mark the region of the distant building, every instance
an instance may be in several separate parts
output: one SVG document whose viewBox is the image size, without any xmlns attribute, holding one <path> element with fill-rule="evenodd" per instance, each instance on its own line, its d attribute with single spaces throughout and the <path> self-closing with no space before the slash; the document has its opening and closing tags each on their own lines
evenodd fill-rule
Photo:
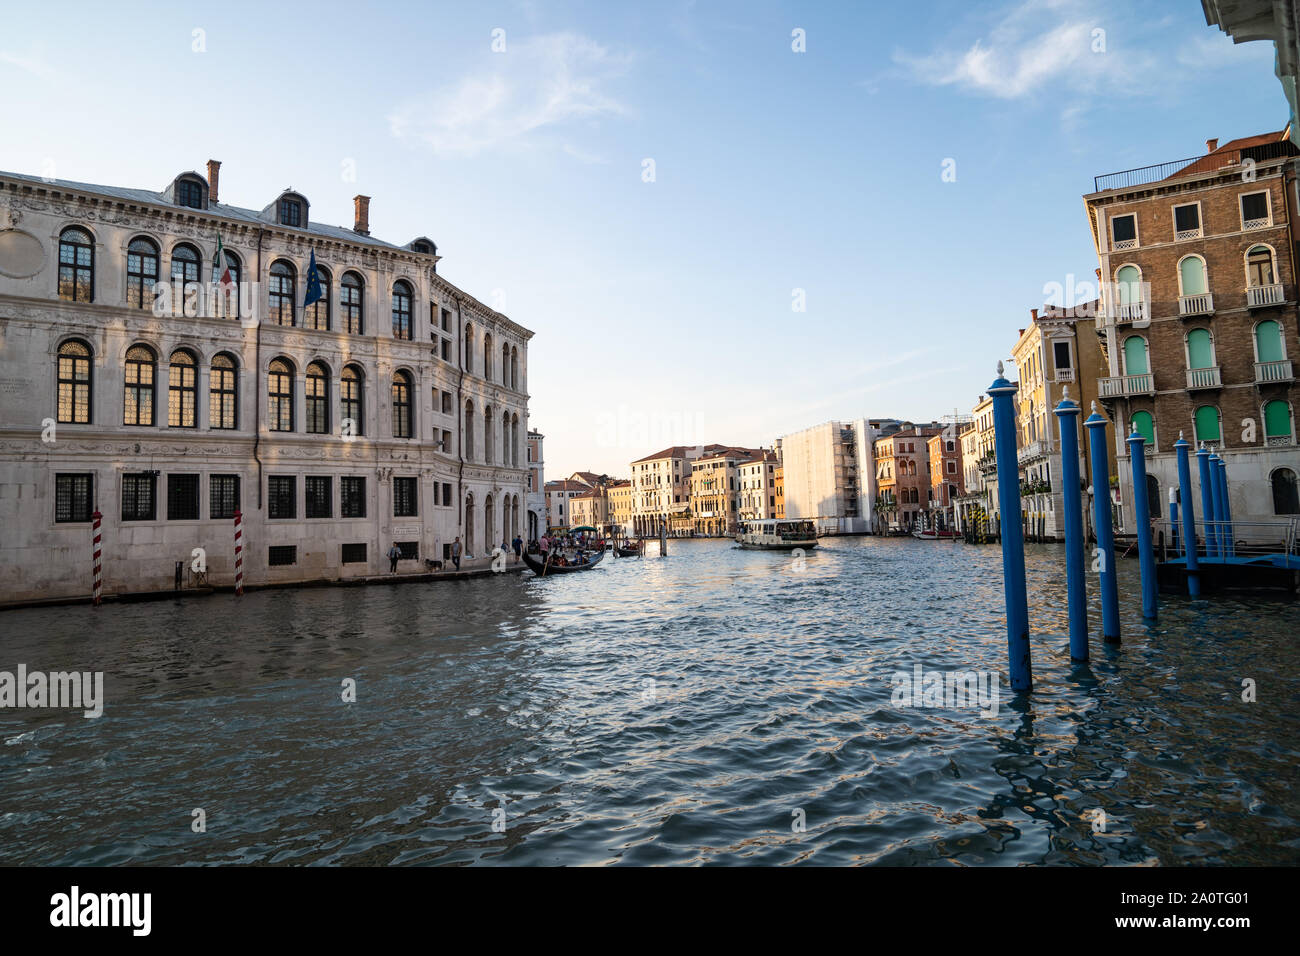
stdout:
<svg viewBox="0 0 1300 956">
<path fill-rule="evenodd" d="M 940 433 L 929 438 L 927 445 L 928 462 L 931 488 L 929 494 L 931 511 L 934 518 L 933 527 L 955 528 L 954 510 L 957 500 L 964 494 L 964 476 L 961 469 L 960 428 L 970 426 L 955 422 L 944 428 Z"/>
<path fill-rule="evenodd" d="M 527 526 L 526 533 L 526 540 L 536 540 L 547 527 L 543 445 L 544 437 L 541 433 L 530 429 L 527 434 L 527 456 L 530 474 L 526 495 Z"/>
<path fill-rule="evenodd" d="M 874 477 L 879 487 L 879 506 L 882 513 L 877 531 L 895 530 L 910 531 L 919 525 L 921 515 L 930 508 L 931 500 L 930 462 L 928 442 L 931 437 L 941 433 L 942 429 L 938 424 L 931 423 L 919 426 L 909 425 L 873 441 Z"/>
<path fill-rule="evenodd" d="M 591 487 L 580 481 L 569 479 L 561 479 L 545 483 L 545 490 L 547 522 L 548 529 L 566 529 L 577 524 L 572 519 L 571 500 L 578 495 L 591 491 Z"/>
<path fill-rule="evenodd" d="M 775 468 L 774 473 L 774 517 L 778 519 L 782 519 L 786 518 L 784 483 L 784 468 L 783 464 L 778 463 Z"/>
<path fill-rule="evenodd" d="M 712 454 L 725 447 L 719 445 L 697 446 L 679 446 L 670 447 L 631 463 L 632 496 L 634 509 L 633 520 L 633 535 L 658 536 L 661 528 L 667 528 L 670 533 L 680 536 L 690 534 L 689 496 L 690 463 L 704 454 Z"/>
<path fill-rule="evenodd" d="M 631 533 L 633 526 L 634 509 L 632 484 L 630 480 L 614 479 L 609 482 L 608 491 L 609 529 L 610 533 L 622 535 Z"/>
<path fill-rule="evenodd" d="M 779 441 L 783 468 L 785 513 L 789 519 L 813 519 L 820 534 L 865 533 L 874 530 L 875 504 L 877 494 L 873 444 L 880 435 L 897 431 L 901 423 L 892 419 L 859 419 L 846 422 L 832 421 L 780 437 Z"/>
<path fill-rule="evenodd" d="M 775 474 L 777 466 L 777 456 L 771 449 L 761 449 L 761 455 L 740 463 L 738 470 L 739 487 L 739 520 L 756 520 L 776 518 L 776 506 Z"/>
</svg>

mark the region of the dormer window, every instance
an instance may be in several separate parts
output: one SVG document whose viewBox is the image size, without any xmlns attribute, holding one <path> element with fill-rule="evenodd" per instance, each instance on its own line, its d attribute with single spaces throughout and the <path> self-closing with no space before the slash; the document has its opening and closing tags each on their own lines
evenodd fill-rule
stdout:
<svg viewBox="0 0 1300 956">
<path fill-rule="evenodd" d="M 189 179 L 183 179 L 177 182 L 176 200 L 178 205 L 198 209 L 203 209 L 203 187 L 199 182 Z"/>
<path fill-rule="evenodd" d="M 302 205 L 300 201 L 290 198 L 282 198 L 279 202 L 279 220 L 280 224 L 293 227 L 301 227 L 302 219 Z"/>
<path fill-rule="evenodd" d="M 432 250 L 428 244 L 423 242 L 416 242 L 413 246 L 413 251 L 423 254 L 431 254 Z"/>
</svg>

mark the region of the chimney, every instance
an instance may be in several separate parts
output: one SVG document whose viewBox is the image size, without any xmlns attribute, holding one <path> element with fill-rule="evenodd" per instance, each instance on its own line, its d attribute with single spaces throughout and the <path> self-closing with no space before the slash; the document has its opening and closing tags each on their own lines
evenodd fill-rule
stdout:
<svg viewBox="0 0 1300 956">
<path fill-rule="evenodd" d="M 354 197 L 355 215 L 355 220 L 354 231 L 363 235 L 369 235 L 369 209 L 370 197 L 362 195 L 358 195 Z"/>
<path fill-rule="evenodd" d="M 220 161 L 209 159 L 207 163 L 207 176 L 209 188 L 209 204 L 218 203 L 219 170 L 221 165 Z"/>
<path fill-rule="evenodd" d="M 1207 153 L 1213 153 L 1218 147 L 1218 138 L 1212 138 L 1206 140 Z"/>
<path fill-rule="evenodd" d="M 1038 309 L 1036 308 L 1030 309 L 1031 313 L 1032 320 L 1036 322 L 1038 318 Z"/>
</svg>

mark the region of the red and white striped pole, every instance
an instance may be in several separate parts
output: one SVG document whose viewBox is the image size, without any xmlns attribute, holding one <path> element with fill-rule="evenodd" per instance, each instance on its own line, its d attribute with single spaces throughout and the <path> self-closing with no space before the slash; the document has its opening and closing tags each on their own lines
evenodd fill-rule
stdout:
<svg viewBox="0 0 1300 956">
<path fill-rule="evenodd" d="M 92 514 L 93 522 L 93 588 L 92 592 L 93 606 L 100 606 L 102 602 L 102 541 L 101 526 L 102 514 L 97 510 Z"/>
<path fill-rule="evenodd" d="M 242 596 L 243 591 L 242 544 L 242 512 L 237 508 L 234 513 L 235 555 L 235 590 L 236 596 Z"/>
</svg>

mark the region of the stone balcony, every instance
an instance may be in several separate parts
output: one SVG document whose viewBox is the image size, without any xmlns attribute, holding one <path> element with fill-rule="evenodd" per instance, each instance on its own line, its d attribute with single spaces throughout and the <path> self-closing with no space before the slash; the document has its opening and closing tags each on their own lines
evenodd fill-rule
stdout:
<svg viewBox="0 0 1300 956">
<path fill-rule="evenodd" d="M 1191 390 L 1195 389 L 1218 388 L 1222 386 L 1220 367 L 1214 366 L 1209 368 L 1189 369 L 1186 372 L 1187 389 Z"/>
<path fill-rule="evenodd" d="M 1150 395 L 1155 393 L 1153 377 L 1150 373 L 1101 378 L 1098 380 L 1099 395 L 1103 398 L 1118 397 L 1127 397 L 1135 395 Z"/>
<path fill-rule="evenodd" d="M 1255 363 L 1255 383 L 1274 383 L 1289 382 L 1293 380 L 1293 368 L 1291 360 L 1283 360 L 1269 362 Z"/>
<path fill-rule="evenodd" d="M 1279 282 L 1267 285 L 1251 286 L 1246 289 L 1247 305 L 1250 309 L 1269 307 L 1281 304 L 1285 301 L 1283 287 Z"/>
<path fill-rule="evenodd" d="M 1194 316 L 1205 315 L 1213 313 L 1213 295 L 1209 293 L 1179 296 L 1179 312 L 1181 316 Z"/>
</svg>

